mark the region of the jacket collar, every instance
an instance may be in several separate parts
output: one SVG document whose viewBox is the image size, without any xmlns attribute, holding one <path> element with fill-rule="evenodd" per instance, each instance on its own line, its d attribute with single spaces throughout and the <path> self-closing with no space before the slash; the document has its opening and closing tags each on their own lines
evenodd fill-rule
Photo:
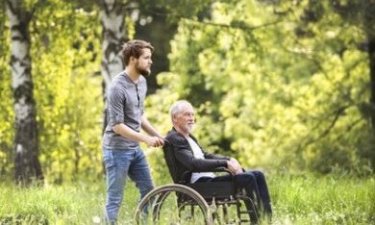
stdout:
<svg viewBox="0 0 375 225">
<path fill-rule="evenodd" d="M 174 128 L 176 127 L 172 127 L 172 131 L 176 133 L 180 136 L 186 139 L 186 137 L 180 133 Z M 194 141 L 198 143 L 196 138 L 190 133 L 189 132 L 189 137 L 193 139 Z"/>
</svg>

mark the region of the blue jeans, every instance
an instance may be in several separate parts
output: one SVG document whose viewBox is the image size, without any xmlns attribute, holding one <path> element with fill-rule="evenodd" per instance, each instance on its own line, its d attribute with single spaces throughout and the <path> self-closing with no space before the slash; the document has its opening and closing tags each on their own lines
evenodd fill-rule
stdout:
<svg viewBox="0 0 375 225">
<path fill-rule="evenodd" d="M 150 173 L 149 167 L 144 154 L 142 150 L 139 148 L 135 150 L 114 149 L 103 149 L 103 157 L 106 171 L 107 187 L 107 193 L 105 210 L 106 212 L 106 221 L 110 223 L 116 223 L 120 206 L 123 199 L 125 183 L 126 183 L 127 175 L 135 182 L 136 186 L 139 190 L 142 198 L 150 191 L 154 188 Z"/>
</svg>

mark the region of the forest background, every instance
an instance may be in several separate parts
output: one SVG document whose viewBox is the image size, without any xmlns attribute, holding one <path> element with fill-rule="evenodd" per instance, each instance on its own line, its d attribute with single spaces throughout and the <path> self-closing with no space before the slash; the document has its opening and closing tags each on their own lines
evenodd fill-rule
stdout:
<svg viewBox="0 0 375 225">
<path fill-rule="evenodd" d="M 171 128 L 168 112 L 170 105 L 178 99 L 187 99 L 196 107 L 198 119 L 195 134 L 207 150 L 237 158 L 244 167 L 261 168 L 269 173 L 284 174 L 311 173 L 321 175 L 337 174 L 367 179 L 373 177 L 375 156 L 375 1 L 313 0 L 284 1 L 280 0 L 183 0 L 127 1 L 113 0 L 82 1 L 40 0 L 5 0 L 0 8 L 0 176 L 3 183 L 31 184 L 35 179 L 50 184 L 61 184 L 79 181 L 95 182 L 103 179 L 101 145 L 106 91 L 112 77 L 124 68 L 117 54 L 124 41 L 135 38 L 150 41 L 156 49 L 153 58 L 152 75 L 148 78 L 149 90 L 146 102 L 146 112 L 150 121 L 164 134 Z M 154 179 L 161 181 L 167 172 L 161 150 L 143 146 L 150 162 Z"/>
</svg>

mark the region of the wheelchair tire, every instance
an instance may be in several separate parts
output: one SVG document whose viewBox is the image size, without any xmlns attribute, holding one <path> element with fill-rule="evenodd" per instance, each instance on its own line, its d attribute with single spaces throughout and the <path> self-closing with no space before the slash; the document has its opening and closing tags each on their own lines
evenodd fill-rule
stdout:
<svg viewBox="0 0 375 225">
<path fill-rule="evenodd" d="M 198 224 L 211 225 L 213 224 L 212 217 L 209 206 L 203 197 L 197 192 L 188 186 L 177 184 L 168 184 L 157 188 L 148 193 L 140 202 L 137 207 L 135 215 L 135 221 L 137 225 L 146 224 L 174 225 L 191 224 Z M 186 207 L 190 208 L 191 212 L 186 212 Z M 195 209 L 199 209 L 196 212 Z"/>
</svg>

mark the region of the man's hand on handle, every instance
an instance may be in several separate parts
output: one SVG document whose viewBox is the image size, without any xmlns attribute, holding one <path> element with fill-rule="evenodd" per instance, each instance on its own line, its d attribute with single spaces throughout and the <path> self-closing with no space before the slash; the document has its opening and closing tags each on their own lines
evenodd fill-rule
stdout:
<svg viewBox="0 0 375 225">
<path fill-rule="evenodd" d="M 147 145 L 151 147 L 159 147 L 164 145 L 164 141 L 163 138 L 162 138 L 155 136 L 149 136 L 149 137 L 146 142 Z"/>
</svg>

